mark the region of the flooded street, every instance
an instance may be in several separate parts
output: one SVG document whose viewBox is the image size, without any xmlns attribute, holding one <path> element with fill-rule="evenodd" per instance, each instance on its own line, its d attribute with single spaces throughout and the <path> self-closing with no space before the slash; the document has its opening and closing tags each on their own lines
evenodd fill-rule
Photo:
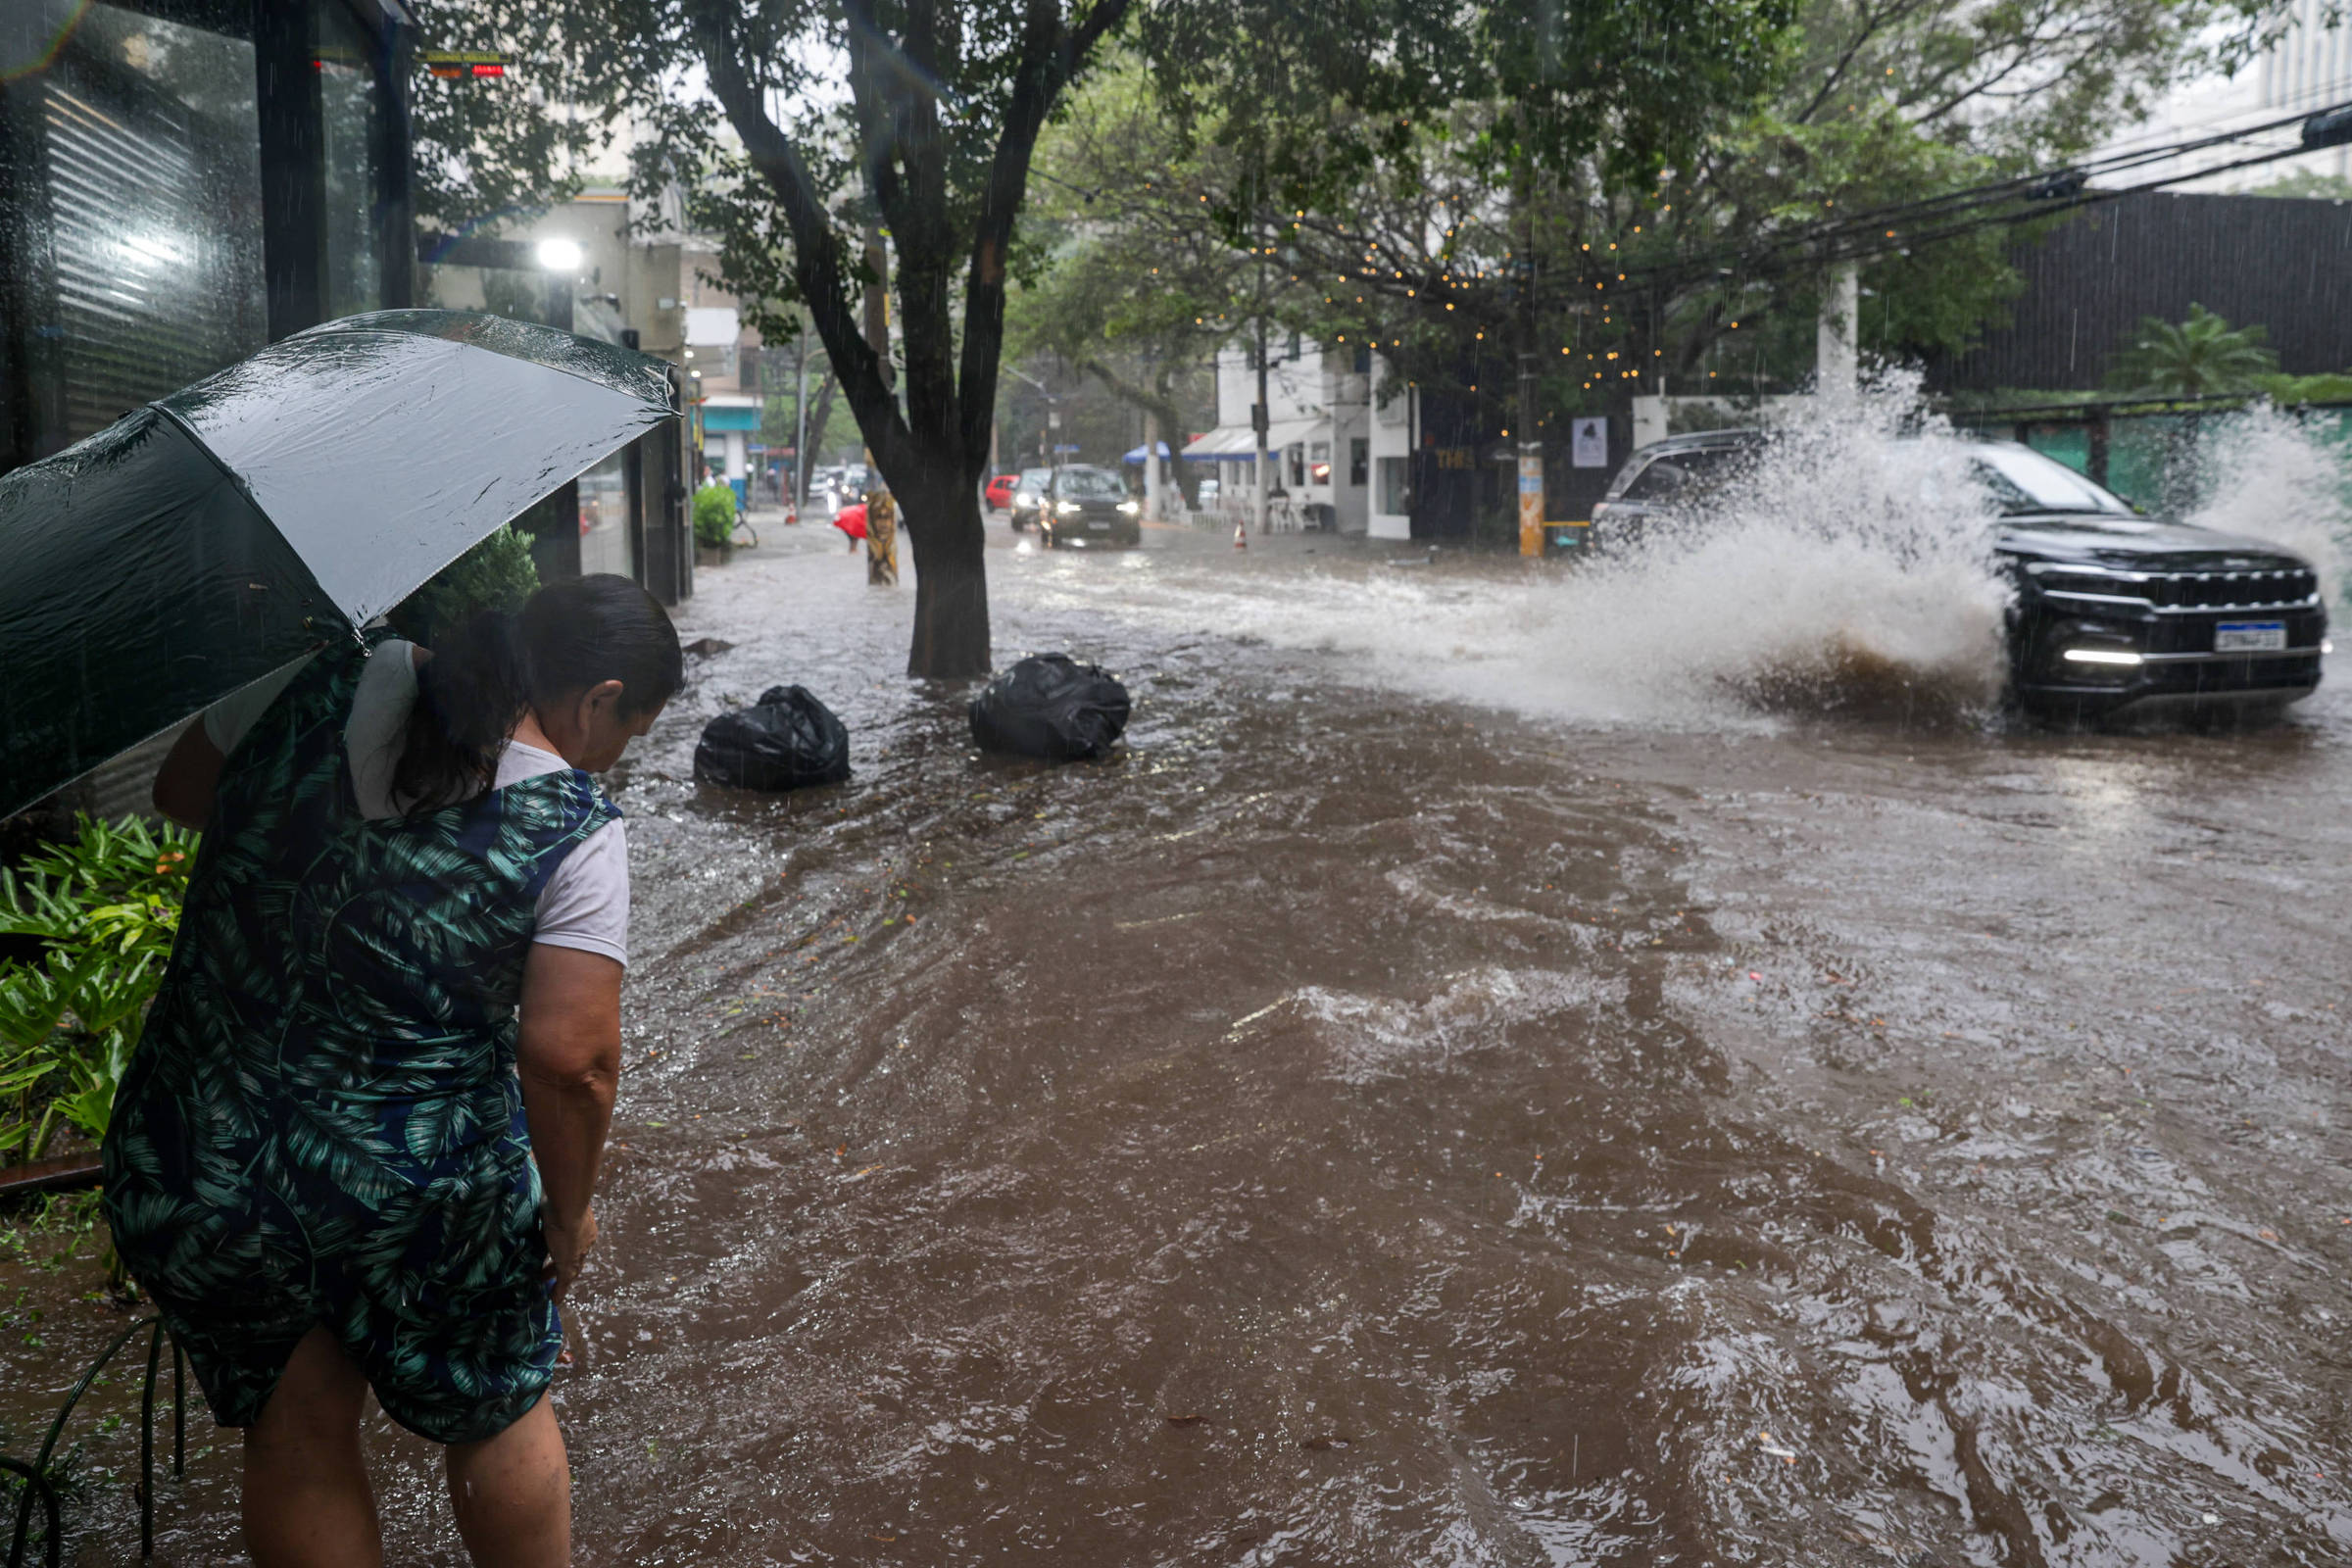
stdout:
<svg viewBox="0 0 2352 1568">
<path fill-rule="evenodd" d="M 637 906 L 624 1074 L 597 1253 L 570 1308 L 575 1361 L 557 1389 L 575 1462 L 581 1561 L 617 1564 L 2326 1564 L 2351 1558 L 2352 1075 L 2346 1074 L 2342 925 L 2352 907 L 2352 671 L 2271 728 L 2062 735 L 1983 716 L 1946 682 L 1863 676 L 1816 709 L 1672 695 L 1643 657 L 1608 657 L 1569 569 L 1298 536 L 1251 542 L 1161 529 L 1127 556 L 1015 552 L 994 522 L 991 557 L 999 660 L 1063 648 L 1121 673 L 1137 699 L 1127 746 L 1110 764 L 1047 769 L 971 753 L 962 700 L 901 678 L 913 590 L 872 591 L 829 529 L 804 528 L 702 576 L 680 631 L 720 639 L 625 773 Z M 808 685 L 851 724 L 857 772 L 849 786 L 771 800 L 696 786 L 690 755 L 706 718 L 784 680 Z M 430 1450 L 371 1417 L 392 1561 L 461 1562 Z M 50 1299 L 45 1348 L 0 1347 L 20 1392 L 62 1384 L 119 1314 L 73 1298 L 91 1278 L 8 1264 L 0 1285 Z M 217 1445 L 160 1500 L 161 1550 L 181 1563 L 226 1557 L 234 1531 L 233 1444 Z M 126 1484 L 93 1488 L 109 1560 L 130 1560 Z M 126 1433 L 92 1444 L 102 1462 L 136 1461 Z"/>
</svg>

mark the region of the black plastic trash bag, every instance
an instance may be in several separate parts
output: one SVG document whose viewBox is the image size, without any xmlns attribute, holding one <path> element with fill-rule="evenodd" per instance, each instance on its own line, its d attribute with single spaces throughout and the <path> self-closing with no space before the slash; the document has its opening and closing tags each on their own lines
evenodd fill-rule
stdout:
<svg viewBox="0 0 2352 1568">
<path fill-rule="evenodd" d="M 849 734 L 841 719 L 805 689 L 797 685 L 769 688 L 756 706 L 721 714 L 706 724 L 695 754 L 696 776 L 714 783 L 774 792 L 843 781 L 850 776 Z"/>
<path fill-rule="evenodd" d="M 994 680 L 969 706 L 973 741 L 984 751 L 1005 752 L 1056 761 L 1097 758 L 1106 754 L 1122 732 L 1130 714 L 1130 699 L 1122 683 L 1094 664 L 1080 664 L 1064 655 L 1051 654 L 1026 658 Z"/>
</svg>

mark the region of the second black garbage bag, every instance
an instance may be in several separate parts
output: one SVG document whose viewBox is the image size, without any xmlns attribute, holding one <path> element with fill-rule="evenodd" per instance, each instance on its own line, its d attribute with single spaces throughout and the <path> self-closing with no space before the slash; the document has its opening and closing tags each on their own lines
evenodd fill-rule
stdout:
<svg viewBox="0 0 2352 1568">
<path fill-rule="evenodd" d="M 1057 761 L 1098 758 L 1106 754 L 1122 733 L 1131 711 L 1126 687 L 1096 665 L 1080 663 L 1061 654 L 1027 657 L 992 681 L 968 709 L 973 742 L 985 751 L 1008 753 Z"/>
<path fill-rule="evenodd" d="M 829 709 L 804 688 L 796 685 L 769 688 L 755 706 L 721 714 L 707 723 L 695 753 L 695 771 L 699 778 L 725 785 L 774 792 L 839 782 L 851 776 L 848 728 Z"/>
</svg>

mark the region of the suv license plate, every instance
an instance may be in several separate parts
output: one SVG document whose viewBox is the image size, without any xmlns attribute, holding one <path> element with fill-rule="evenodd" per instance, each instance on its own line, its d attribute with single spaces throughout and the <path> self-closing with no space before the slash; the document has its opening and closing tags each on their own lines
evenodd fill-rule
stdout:
<svg viewBox="0 0 2352 1568">
<path fill-rule="evenodd" d="M 1101 532 L 1110 532 L 1111 524 L 1106 520 L 1090 520 L 1087 525 L 1090 531 Z"/>
<path fill-rule="evenodd" d="M 2283 651 L 2287 647 L 2284 621 L 2242 621 L 2219 623 L 2215 629 L 2214 652 L 2223 654 Z"/>
</svg>

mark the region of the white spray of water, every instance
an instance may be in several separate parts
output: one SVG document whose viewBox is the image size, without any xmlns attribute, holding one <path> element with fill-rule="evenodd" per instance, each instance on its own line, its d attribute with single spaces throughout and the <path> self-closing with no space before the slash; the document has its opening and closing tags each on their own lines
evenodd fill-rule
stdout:
<svg viewBox="0 0 2352 1568">
<path fill-rule="evenodd" d="M 2185 520 L 2279 544 L 2312 562 L 2321 574 L 2325 599 L 2331 605 L 2342 603 L 2352 560 L 2352 452 L 2339 433 L 2349 416 L 2335 412 L 2297 416 L 2265 405 L 2216 422 L 2201 438 L 2198 455 L 2200 503 Z"/>
<path fill-rule="evenodd" d="M 1993 552 L 2000 524 L 1947 423 L 1922 416 L 1917 376 L 1889 372 L 1854 399 L 1785 404 L 1768 444 L 1691 523 L 1567 566 L 1523 571 L 1518 563 L 1488 562 L 1469 568 L 1261 576 L 1179 569 L 1162 581 L 1143 557 L 1119 583 L 1123 610 L 1154 620 L 1343 656 L 1350 672 L 1398 688 L 1587 722 L 1706 728 L 1770 724 L 1775 714 L 1853 714 L 1892 720 L 1968 719 L 1996 703 L 2006 674 L 2001 633 L 2010 589 Z M 2214 504 L 2194 520 L 2275 539 L 2327 563 L 2340 584 L 2347 532 L 2343 460 L 2294 418 L 2269 414 L 2217 432 L 2207 461 Z"/>
</svg>

